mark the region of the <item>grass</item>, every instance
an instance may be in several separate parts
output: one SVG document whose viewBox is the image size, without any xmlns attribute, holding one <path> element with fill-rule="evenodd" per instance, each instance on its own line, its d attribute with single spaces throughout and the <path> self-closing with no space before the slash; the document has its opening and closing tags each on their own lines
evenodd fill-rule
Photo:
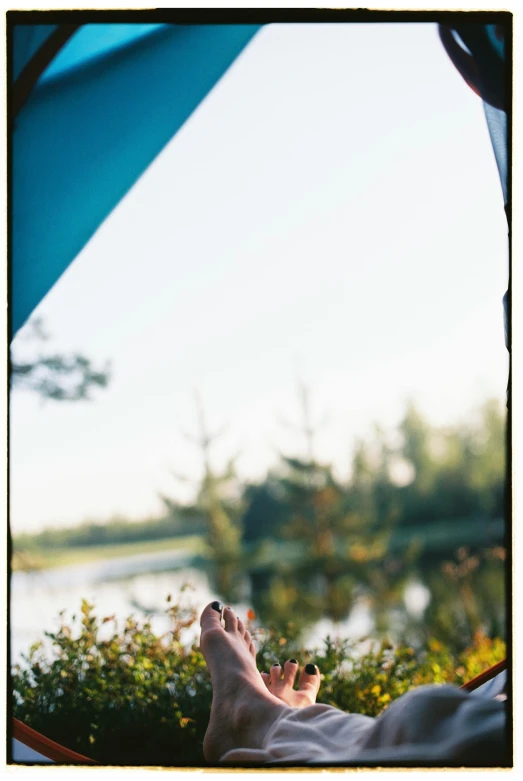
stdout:
<svg viewBox="0 0 523 781">
<path fill-rule="evenodd" d="M 36 569 L 49 569 L 102 560 L 156 552 L 181 551 L 191 555 L 203 554 L 204 550 L 204 539 L 197 534 L 192 536 L 154 540 L 92 546 L 71 547 L 54 550 L 39 549 L 34 551 L 13 549 L 12 567 L 13 571 L 26 571 Z"/>
</svg>

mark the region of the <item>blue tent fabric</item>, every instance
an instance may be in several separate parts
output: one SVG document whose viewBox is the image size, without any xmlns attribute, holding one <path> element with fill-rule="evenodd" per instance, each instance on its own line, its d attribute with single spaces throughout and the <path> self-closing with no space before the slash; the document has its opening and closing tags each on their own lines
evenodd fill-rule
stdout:
<svg viewBox="0 0 523 781">
<path fill-rule="evenodd" d="M 120 47 L 134 43 L 142 37 L 153 34 L 160 29 L 166 29 L 170 26 L 163 23 L 155 24 L 121 23 L 115 24 L 87 23 L 80 26 L 76 33 L 59 51 L 52 62 L 42 75 L 41 82 L 65 73 L 69 69 L 84 65 L 95 57 L 104 56 Z"/>
<path fill-rule="evenodd" d="M 439 26 L 441 40 L 451 60 L 467 83 L 482 99 L 488 128 L 498 170 L 509 227 L 510 221 L 508 123 L 507 112 L 510 108 L 506 88 L 507 60 L 506 31 L 502 25 L 486 24 L 488 25 L 470 24 L 457 25 L 455 29 L 444 25 Z M 505 344 L 510 353 L 511 348 L 509 322 L 510 298 L 508 290 L 503 298 Z M 510 388 L 510 369 L 507 392 L 507 402 Z M 449 33 L 458 33 L 458 38 L 454 37 Z"/>
<path fill-rule="evenodd" d="M 507 116 L 505 112 L 490 105 L 484 101 L 484 109 L 490 136 L 498 170 L 503 194 L 504 203 L 508 203 L 509 198 L 508 187 L 508 152 L 507 129 Z"/>
<path fill-rule="evenodd" d="M 502 25 L 464 24 L 453 26 L 439 24 L 440 38 L 451 60 L 466 82 L 483 101 L 486 118 L 500 178 L 505 203 L 508 203 L 508 145 L 507 128 L 506 61 L 505 31 Z"/>
<path fill-rule="evenodd" d="M 59 26 L 55 24 L 53 25 L 16 25 L 13 29 L 13 58 L 12 65 L 13 79 L 17 79 L 24 68 L 41 47 L 55 31 Z"/>
<path fill-rule="evenodd" d="M 196 108 L 259 29 L 259 25 L 161 25 L 152 33 L 104 49 L 94 57 L 92 47 L 84 59 L 77 55 L 69 60 L 74 67 L 56 68 L 42 77 L 15 119 L 12 144 L 11 244 L 11 331 L 14 335 L 112 210 Z M 13 53 L 18 69 L 28 61 L 28 51 L 35 51 L 35 37 L 17 35 L 15 27 L 14 45 L 24 40 L 24 53 Z M 40 40 L 46 40 L 53 30 L 41 31 Z M 93 35 L 97 35 L 97 25 L 90 25 Z"/>
</svg>

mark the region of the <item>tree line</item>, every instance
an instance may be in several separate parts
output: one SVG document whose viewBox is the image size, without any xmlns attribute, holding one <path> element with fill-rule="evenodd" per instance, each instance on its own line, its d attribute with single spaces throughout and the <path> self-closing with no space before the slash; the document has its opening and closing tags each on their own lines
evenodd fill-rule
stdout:
<svg viewBox="0 0 523 781">
<path fill-rule="evenodd" d="M 504 515 L 505 457 L 505 414 L 496 400 L 488 400 L 473 421 L 443 428 L 432 427 L 413 403 L 408 405 L 394 438 L 377 425 L 373 437 L 355 443 L 349 477 L 344 481 L 336 477 L 331 465 L 319 463 L 308 451 L 306 457 L 280 456 L 279 462 L 258 482 L 241 482 L 232 462 L 220 473 L 211 466 L 210 453 L 212 442 L 202 418 L 198 442 L 202 451 L 203 471 L 192 502 L 182 503 L 171 496 L 162 495 L 164 511 L 160 517 L 129 521 L 124 518 L 113 518 L 104 523 L 87 521 L 72 528 L 47 528 L 35 534 L 20 534 L 13 540 L 16 548 L 49 548 L 115 544 L 166 538 L 191 534 L 205 534 L 213 550 L 234 553 L 243 545 L 265 540 L 301 540 L 317 553 L 333 554 L 341 537 L 365 536 L 368 550 L 376 547 L 381 533 L 404 529 L 421 529 L 440 522 L 475 522 L 480 532 L 478 542 L 482 542 L 482 531 L 489 520 L 502 519 Z"/>
</svg>

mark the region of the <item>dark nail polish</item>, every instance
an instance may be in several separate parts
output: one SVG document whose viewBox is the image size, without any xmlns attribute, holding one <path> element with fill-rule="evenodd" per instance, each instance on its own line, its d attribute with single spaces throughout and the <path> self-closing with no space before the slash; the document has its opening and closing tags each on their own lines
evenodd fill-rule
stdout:
<svg viewBox="0 0 523 781">
<path fill-rule="evenodd" d="M 293 659 L 288 660 L 292 663 L 296 664 L 298 663 L 297 660 Z"/>
<path fill-rule="evenodd" d="M 280 667 L 281 665 L 280 666 L 279 662 L 277 662 L 273 664 L 272 667 Z"/>
<path fill-rule="evenodd" d="M 312 675 L 316 674 L 317 670 L 316 666 L 313 664 L 308 663 L 305 667 L 305 672 L 310 675 Z"/>
<path fill-rule="evenodd" d="M 223 609 L 223 607 L 218 601 L 214 601 L 211 606 L 214 610 L 221 613 Z"/>
</svg>

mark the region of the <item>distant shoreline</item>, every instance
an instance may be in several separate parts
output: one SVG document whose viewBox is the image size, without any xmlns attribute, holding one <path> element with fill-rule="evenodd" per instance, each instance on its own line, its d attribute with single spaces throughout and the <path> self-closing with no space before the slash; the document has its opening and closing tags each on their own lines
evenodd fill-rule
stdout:
<svg viewBox="0 0 523 781">
<path fill-rule="evenodd" d="M 11 567 L 13 572 L 27 572 L 52 569 L 79 564 L 149 553 L 178 550 L 193 556 L 205 554 L 205 537 L 201 533 L 181 536 L 171 536 L 154 539 L 92 545 L 58 545 L 54 548 L 39 546 L 32 547 L 18 546 L 15 537 Z M 389 551 L 399 553 L 406 550 L 410 545 L 414 544 L 429 555 L 444 552 L 449 554 L 460 546 L 467 545 L 486 547 L 503 544 L 504 526 L 503 519 L 469 518 L 451 521 L 447 520 L 428 523 L 421 526 L 398 526 L 391 533 L 389 544 Z"/>
<path fill-rule="evenodd" d="M 15 543 L 11 567 L 13 572 L 51 569 L 107 559 L 125 557 L 137 554 L 165 551 L 178 550 L 194 555 L 204 553 L 204 541 L 201 535 L 193 535 L 183 537 L 173 537 L 160 539 L 123 543 L 87 546 L 66 547 L 52 550 L 42 548 L 30 550 L 17 549 Z"/>
</svg>

